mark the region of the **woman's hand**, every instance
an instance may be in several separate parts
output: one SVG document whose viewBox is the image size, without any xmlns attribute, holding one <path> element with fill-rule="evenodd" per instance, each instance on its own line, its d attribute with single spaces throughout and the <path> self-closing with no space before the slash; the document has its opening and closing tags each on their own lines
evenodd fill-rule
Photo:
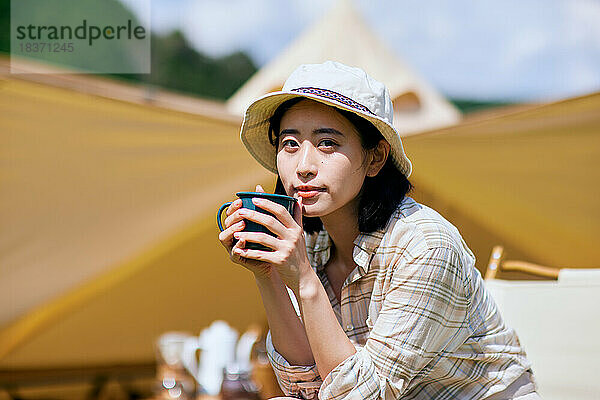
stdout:
<svg viewBox="0 0 600 400">
<path fill-rule="evenodd" d="M 274 269 L 269 264 L 247 258 L 243 258 L 235 249 L 243 249 L 246 244 L 246 240 L 239 240 L 234 245 L 234 234 L 243 230 L 245 226 L 244 217 L 239 212 L 242 205 L 242 199 L 237 199 L 227 208 L 226 213 L 227 217 L 224 221 L 224 225 L 225 229 L 219 234 L 219 239 L 221 243 L 227 250 L 230 256 L 231 261 L 241 265 L 253 272 L 256 278 L 269 278 Z M 258 184 L 255 190 L 265 192 Z"/>
<path fill-rule="evenodd" d="M 237 229 L 232 235 L 239 240 L 238 245 L 233 247 L 232 254 L 245 260 L 253 265 L 263 265 L 275 268 L 283 282 L 296 293 L 298 293 L 300 274 L 309 264 L 302 225 L 302 198 L 298 198 L 298 202 L 294 209 L 294 216 L 290 215 L 286 208 L 269 200 L 261 198 L 253 198 L 254 204 L 276 216 L 274 217 L 257 211 L 246 209 L 241 209 L 235 212 L 242 219 L 253 221 L 266 227 L 277 236 L 275 237 L 265 233 L 255 232 L 243 232 Z M 242 243 L 251 242 L 259 243 L 274 250 L 268 251 L 249 249 L 245 249 Z M 263 190 L 258 185 L 256 191 Z"/>
</svg>

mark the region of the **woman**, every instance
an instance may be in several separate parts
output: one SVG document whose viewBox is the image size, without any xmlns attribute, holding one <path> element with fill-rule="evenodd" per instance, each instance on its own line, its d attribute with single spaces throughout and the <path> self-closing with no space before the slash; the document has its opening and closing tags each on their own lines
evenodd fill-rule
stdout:
<svg viewBox="0 0 600 400">
<path fill-rule="evenodd" d="M 219 237 L 233 261 L 254 272 L 271 329 L 266 337 L 270 360 L 284 394 L 295 397 L 329 399 L 429 399 L 434 398 L 487 399 L 538 398 L 530 366 L 514 332 L 505 326 L 474 265 L 475 260 L 456 228 L 435 211 L 408 197 L 412 166 L 404 152 L 399 135 L 392 125 L 393 107 L 386 87 L 359 69 L 329 61 L 322 64 L 301 65 L 287 80 L 282 90 L 260 97 L 247 108 L 240 137 L 251 154 L 266 168 L 278 174 L 276 192 L 296 197 L 299 201 L 293 216 L 272 201 L 255 199 L 256 205 L 272 213 L 274 217 L 241 208 L 239 199 L 228 209 L 224 230 Z M 260 233 L 242 232 L 246 219 L 266 226 L 276 237 Z M 274 251 L 244 249 L 247 242 L 261 243 Z"/>
</svg>

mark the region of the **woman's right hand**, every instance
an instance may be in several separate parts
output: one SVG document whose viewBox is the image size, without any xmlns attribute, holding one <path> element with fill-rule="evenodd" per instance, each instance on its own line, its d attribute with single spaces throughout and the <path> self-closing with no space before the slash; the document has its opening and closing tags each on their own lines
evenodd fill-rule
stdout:
<svg viewBox="0 0 600 400">
<path fill-rule="evenodd" d="M 231 261 L 244 267 L 253 272 L 256 278 L 269 278 L 275 269 L 268 263 L 241 257 L 233 251 L 237 249 L 244 249 L 246 245 L 245 240 L 241 239 L 234 244 L 234 233 L 242 231 L 246 227 L 243 219 L 238 212 L 242 205 L 242 199 L 237 199 L 227 208 L 226 213 L 227 217 L 224 221 L 224 230 L 219 235 L 219 239 L 221 243 L 226 249 L 229 254 Z M 257 184 L 256 191 L 264 192 L 261 186 Z"/>
</svg>

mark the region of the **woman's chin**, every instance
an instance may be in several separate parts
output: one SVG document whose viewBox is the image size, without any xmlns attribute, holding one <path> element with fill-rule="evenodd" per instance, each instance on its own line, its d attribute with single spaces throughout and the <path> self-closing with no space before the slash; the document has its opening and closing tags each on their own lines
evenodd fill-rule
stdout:
<svg viewBox="0 0 600 400">
<path fill-rule="evenodd" d="M 304 210 L 306 211 L 303 213 L 303 217 L 319 217 L 322 215 L 319 213 L 317 213 Z"/>
<path fill-rule="evenodd" d="M 316 205 L 308 204 L 304 204 L 303 202 L 304 213 L 303 211 L 303 216 L 306 217 L 321 217 L 323 214 Z"/>
</svg>

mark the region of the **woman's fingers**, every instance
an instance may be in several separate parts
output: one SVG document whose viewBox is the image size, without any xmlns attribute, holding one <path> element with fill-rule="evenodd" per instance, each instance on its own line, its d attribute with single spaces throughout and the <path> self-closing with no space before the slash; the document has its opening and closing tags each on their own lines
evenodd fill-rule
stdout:
<svg viewBox="0 0 600 400">
<path fill-rule="evenodd" d="M 243 230 L 245 226 L 245 222 L 242 220 L 240 220 L 219 233 L 219 239 L 224 246 L 228 249 L 232 247 L 235 233 Z"/>
<path fill-rule="evenodd" d="M 236 251 L 237 249 L 241 249 L 245 248 L 246 244 L 246 241 L 243 239 L 240 240 L 238 239 L 231 249 L 231 253 L 232 255 L 237 252 Z"/>
<path fill-rule="evenodd" d="M 239 208 L 233 210 L 225 219 L 223 222 L 224 227 L 227 228 L 232 225 L 243 219 L 239 214 Z"/>
<path fill-rule="evenodd" d="M 260 198 L 253 198 L 252 200 L 255 205 L 260 208 L 273 214 L 281 223 L 285 228 L 292 228 L 297 225 L 294 219 L 285 207 L 272 201 L 266 199 Z"/>
<path fill-rule="evenodd" d="M 276 238 L 268 234 L 261 232 L 234 232 L 234 237 L 239 240 L 242 240 L 246 242 L 251 242 L 261 244 L 275 250 L 277 249 L 279 239 Z"/>
<path fill-rule="evenodd" d="M 246 245 L 246 241 L 242 239 L 237 241 L 230 251 L 230 259 L 234 262 L 240 264 L 246 264 L 248 260 L 242 257 L 241 255 L 241 251 L 243 251 Z"/>
<path fill-rule="evenodd" d="M 277 252 L 250 249 L 242 248 L 234 248 L 232 253 L 243 259 L 253 260 L 271 264 L 277 264 L 281 263 L 281 258 Z"/>
<path fill-rule="evenodd" d="M 280 237 L 284 237 L 286 234 L 286 227 L 276 218 L 270 215 L 265 214 L 259 211 L 242 208 L 236 214 L 242 218 L 251 221 L 255 222 L 265 227 L 275 234 Z"/>
<path fill-rule="evenodd" d="M 298 195 L 296 204 L 294 206 L 294 214 L 293 218 L 296 223 L 301 227 L 303 227 L 303 221 L 302 217 L 303 209 L 303 198 L 299 196 Z"/>
<path fill-rule="evenodd" d="M 226 209 L 226 215 L 229 216 L 232 214 L 242 206 L 242 200 L 240 199 L 236 199 L 236 200 L 232 202 L 230 206 Z"/>
<path fill-rule="evenodd" d="M 268 274 L 271 267 L 268 263 L 265 263 L 256 259 L 249 258 L 244 256 L 246 251 L 245 246 L 247 245 L 247 241 L 243 238 L 240 238 L 236 243 L 231 250 L 230 254 L 230 258 L 232 262 L 242 265 L 254 273 L 264 275 Z"/>
</svg>

